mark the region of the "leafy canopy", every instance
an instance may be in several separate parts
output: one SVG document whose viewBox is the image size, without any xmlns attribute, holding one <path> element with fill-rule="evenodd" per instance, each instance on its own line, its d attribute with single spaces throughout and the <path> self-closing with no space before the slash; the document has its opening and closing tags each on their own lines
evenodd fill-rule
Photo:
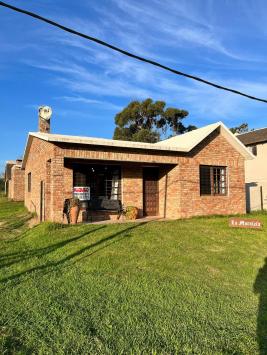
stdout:
<svg viewBox="0 0 267 355">
<path fill-rule="evenodd" d="M 153 143 L 159 141 L 162 134 L 165 134 L 170 131 L 172 135 L 175 135 L 187 132 L 196 128 L 195 126 L 191 126 L 185 127 L 183 123 L 183 119 L 188 116 L 188 112 L 184 110 L 170 107 L 166 108 L 166 103 L 163 101 L 154 101 L 150 98 L 143 101 L 132 101 L 120 112 L 115 117 L 115 122 L 116 126 L 114 132 L 113 139 L 133 141 L 148 142 Z"/>
<path fill-rule="evenodd" d="M 235 134 L 239 134 L 248 132 L 249 130 L 249 128 L 248 123 L 243 123 L 239 126 L 238 126 L 230 128 L 230 131 Z"/>
</svg>

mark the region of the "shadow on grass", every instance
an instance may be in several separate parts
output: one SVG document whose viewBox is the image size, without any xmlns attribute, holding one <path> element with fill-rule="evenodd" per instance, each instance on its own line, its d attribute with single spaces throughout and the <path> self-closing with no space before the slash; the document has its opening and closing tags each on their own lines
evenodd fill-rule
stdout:
<svg viewBox="0 0 267 355">
<path fill-rule="evenodd" d="M 0 227 L 0 232 L 5 236 L 0 239 L 7 242 L 19 239 L 21 235 L 23 235 L 29 230 L 27 227 L 27 223 L 32 219 L 32 214 L 28 214 L 24 216 L 16 218 L 15 220 L 13 219 L 7 221 L 1 226 Z M 27 229 L 21 233 L 20 234 L 21 229 L 25 229 L 23 228 L 27 228 Z M 6 234 L 8 237 L 5 238 Z"/>
<path fill-rule="evenodd" d="M 259 269 L 254 285 L 254 293 L 259 294 L 259 301 L 257 321 L 257 337 L 259 349 L 259 355 L 267 355 L 267 258 L 265 258 L 265 263 L 262 268 Z"/>
<path fill-rule="evenodd" d="M 34 249 L 30 250 L 27 250 L 23 252 L 19 252 L 1 255 L 0 266 L 0 268 L 9 266 L 16 263 L 22 262 L 33 257 L 41 257 L 52 252 L 56 251 L 72 242 L 76 241 L 88 235 L 101 229 L 105 228 L 105 226 L 101 226 L 92 230 L 66 240 L 61 241 L 43 248 Z"/>
<path fill-rule="evenodd" d="M 63 266 L 66 262 L 70 261 L 77 262 L 92 255 L 109 246 L 112 244 L 122 241 L 126 237 L 131 237 L 128 232 L 150 222 L 143 222 L 141 223 L 135 224 L 120 231 L 103 238 L 96 242 L 88 245 L 68 255 L 57 261 L 46 262 L 42 264 L 7 277 L 0 280 L 0 283 L 5 283 L 10 280 L 18 280 L 25 275 L 29 275 L 34 272 L 38 271 L 46 273 L 51 272 L 57 270 L 57 266 Z M 52 245 L 45 248 L 41 248 L 33 250 L 27 252 L 23 255 L 19 255 L 19 253 L 5 255 L 8 259 L 7 263 L 0 264 L 0 267 L 4 267 L 13 264 L 22 262 L 30 258 L 38 256 L 42 257 L 44 255 L 52 252 L 72 242 L 80 239 L 91 233 L 95 232 L 101 229 L 106 228 L 106 226 L 102 226 L 89 232 L 87 232 L 73 238 Z M 89 254 L 83 255 L 86 252 L 87 252 L 94 248 L 98 248 L 94 250 Z M 77 257 L 82 255 L 79 259 L 73 260 Z"/>
<path fill-rule="evenodd" d="M 28 355 L 33 354 L 33 350 L 26 347 L 23 343 L 15 329 L 10 330 L 6 327 L 0 327 L 0 335 L 1 339 L 0 346 L 0 350 L 1 354 L 19 354 Z"/>
</svg>

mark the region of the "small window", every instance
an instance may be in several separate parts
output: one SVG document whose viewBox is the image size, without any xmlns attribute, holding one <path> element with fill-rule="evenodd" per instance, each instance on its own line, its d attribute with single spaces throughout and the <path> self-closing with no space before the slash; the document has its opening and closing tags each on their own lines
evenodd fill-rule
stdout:
<svg viewBox="0 0 267 355">
<path fill-rule="evenodd" d="M 28 192 L 31 192 L 31 173 L 28 173 Z"/>
<path fill-rule="evenodd" d="M 201 167 L 200 165 L 200 194 L 203 195 L 226 195 L 227 193 L 226 167 L 212 166 L 206 166 L 202 165 Z"/>
<path fill-rule="evenodd" d="M 256 156 L 257 156 L 257 145 L 252 145 L 254 146 L 248 146 L 248 148 L 253 155 Z"/>
</svg>

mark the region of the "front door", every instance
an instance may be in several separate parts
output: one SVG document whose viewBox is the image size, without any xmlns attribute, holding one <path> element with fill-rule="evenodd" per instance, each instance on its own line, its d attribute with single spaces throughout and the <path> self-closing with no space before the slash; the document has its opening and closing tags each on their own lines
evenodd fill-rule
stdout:
<svg viewBox="0 0 267 355">
<path fill-rule="evenodd" d="M 158 198 L 159 198 L 158 185 L 158 179 L 159 173 L 158 168 L 144 168 L 143 171 L 143 211 L 145 216 L 157 216 L 158 214 L 158 207 L 159 203 Z"/>
</svg>

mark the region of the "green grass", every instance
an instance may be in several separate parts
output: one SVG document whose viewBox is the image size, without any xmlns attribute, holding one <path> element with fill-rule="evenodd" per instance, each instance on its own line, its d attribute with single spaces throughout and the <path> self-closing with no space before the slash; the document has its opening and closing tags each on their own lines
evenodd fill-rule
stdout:
<svg viewBox="0 0 267 355">
<path fill-rule="evenodd" d="M 0 222 L 7 221 L 5 233 L 0 236 L 0 353 L 7 354 L 147 354 L 221 354 L 257 354 L 261 346 L 261 354 L 267 354 L 267 266 L 263 264 L 267 253 L 267 238 L 266 227 L 261 231 L 228 228 L 228 217 L 198 218 L 165 222 L 133 223 L 110 225 L 93 225 L 63 226 L 58 224 L 44 223 L 29 230 L 23 225 L 29 216 L 20 204 L 8 202 L 2 199 L 0 203 Z M 258 217 L 267 225 L 267 214 L 254 214 L 253 218 Z"/>
</svg>

